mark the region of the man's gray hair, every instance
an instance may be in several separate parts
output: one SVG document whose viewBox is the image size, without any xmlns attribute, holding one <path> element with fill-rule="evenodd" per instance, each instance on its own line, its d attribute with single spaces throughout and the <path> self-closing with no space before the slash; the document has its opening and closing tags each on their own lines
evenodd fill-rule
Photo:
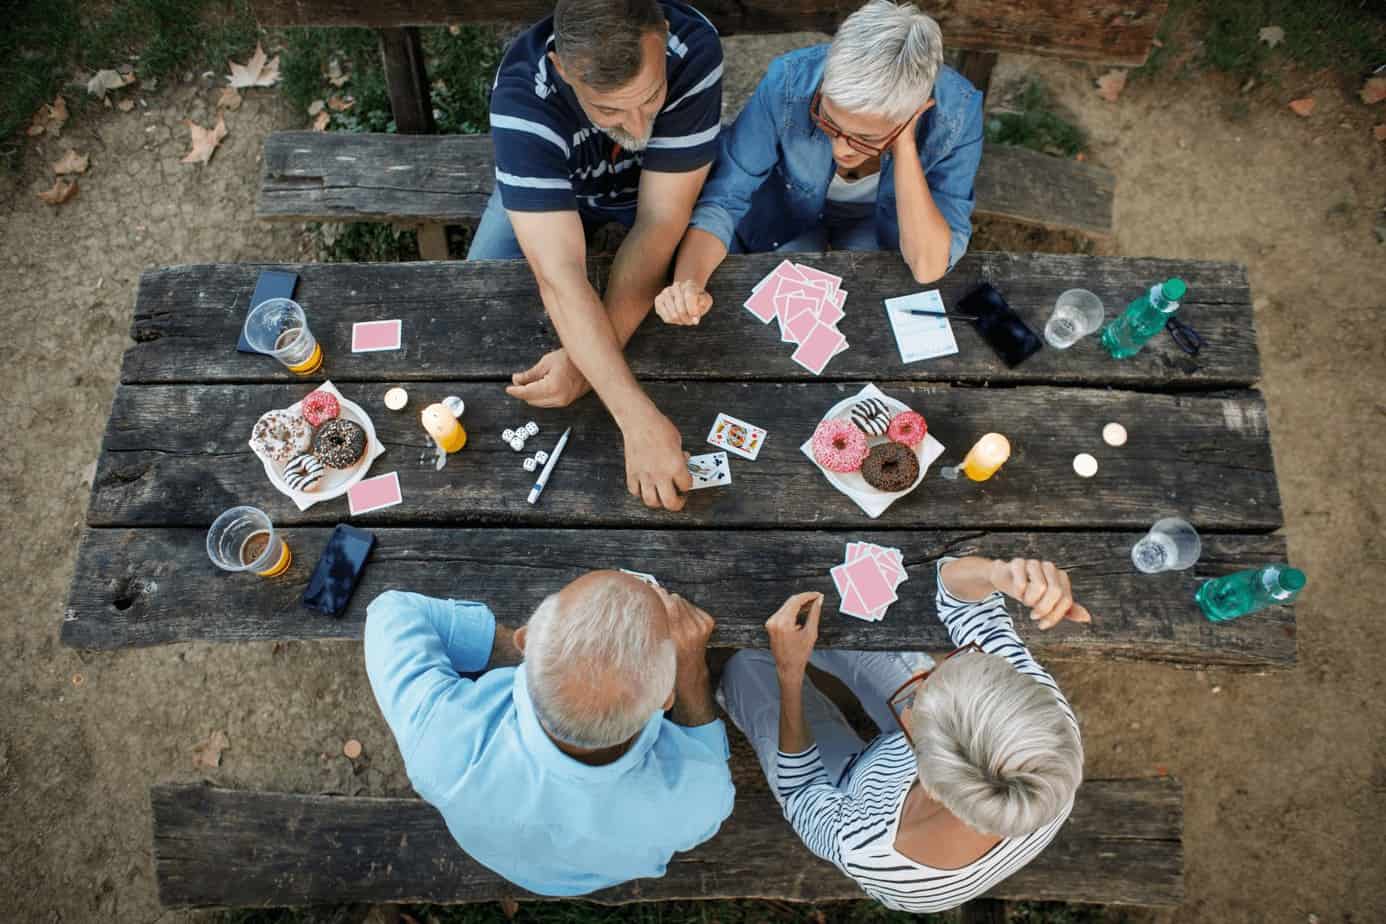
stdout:
<svg viewBox="0 0 1386 924">
<path fill-rule="evenodd" d="M 675 683 L 676 657 L 662 602 L 635 580 L 610 579 L 590 589 L 572 605 L 560 607 L 559 594 L 549 595 L 529 618 L 525 649 L 527 687 L 543 727 L 555 738 L 581 748 L 603 748 L 623 743 L 637 734 L 663 706 Z"/>
<path fill-rule="evenodd" d="M 1056 693 L 1035 677 L 1022 673 L 1000 655 L 971 652 L 943 661 L 923 685 L 911 708 L 910 725 L 921 783 L 930 796 L 974 830 L 1004 837 L 1022 837 L 1055 820 L 1072 799 L 1082 779 L 1083 751 L 1079 733 Z"/>
<path fill-rule="evenodd" d="M 881 116 L 896 122 L 905 122 L 928 101 L 943 60 L 942 36 L 937 22 L 912 4 L 898 4 L 885 0 L 873 0 L 846 18 L 835 34 L 829 50 L 821 89 L 824 96 L 848 112 Z"/>
<path fill-rule="evenodd" d="M 554 15 L 555 49 L 565 68 L 584 83 L 601 92 L 615 90 L 629 83 L 639 72 L 642 62 L 641 38 L 648 32 L 665 33 L 667 28 L 665 13 L 657 0 L 558 0 Z"/>
</svg>

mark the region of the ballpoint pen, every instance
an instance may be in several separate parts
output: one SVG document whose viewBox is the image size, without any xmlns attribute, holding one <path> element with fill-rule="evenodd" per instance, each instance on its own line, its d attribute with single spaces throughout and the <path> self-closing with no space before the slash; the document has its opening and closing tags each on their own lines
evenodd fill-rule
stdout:
<svg viewBox="0 0 1386 924">
<path fill-rule="evenodd" d="M 528 496 L 528 503 L 532 505 L 536 503 L 544 489 L 553 470 L 563 452 L 571 432 L 571 427 L 564 431 L 530 492 Z"/>
</svg>

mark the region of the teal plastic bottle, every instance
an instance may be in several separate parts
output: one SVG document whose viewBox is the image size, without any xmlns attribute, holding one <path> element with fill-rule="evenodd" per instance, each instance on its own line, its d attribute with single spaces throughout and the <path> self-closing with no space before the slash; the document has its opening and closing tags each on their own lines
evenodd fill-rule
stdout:
<svg viewBox="0 0 1386 924">
<path fill-rule="evenodd" d="M 1271 606 L 1291 603 L 1306 584 L 1306 577 L 1302 571 L 1280 564 L 1272 564 L 1259 569 L 1244 571 L 1207 581 L 1197 591 L 1195 598 L 1207 619 L 1216 622 L 1231 620 Z"/>
<path fill-rule="evenodd" d="M 1101 343 L 1115 359 L 1129 358 L 1139 352 L 1145 343 L 1161 331 L 1170 316 L 1174 314 L 1186 292 L 1186 283 L 1180 278 L 1170 278 L 1163 283 L 1153 286 L 1148 293 L 1131 302 L 1123 313 L 1108 324 L 1101 335 Z"/>
</svg>

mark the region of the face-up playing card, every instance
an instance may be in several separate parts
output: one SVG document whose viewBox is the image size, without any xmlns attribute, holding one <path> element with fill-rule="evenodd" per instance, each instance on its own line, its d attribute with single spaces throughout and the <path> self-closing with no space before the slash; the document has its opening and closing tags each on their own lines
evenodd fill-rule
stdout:
<svg viewBox="0 0 1386 924">
<path fill-rule="evenodd" d="M 397 471 L 362 480 L 348 490 L 349 511 L 353 516 L 400 504 L 402 500 Z"/>
<path fill-rule="evenodd" d="M 709 443 L 753 461 L 757 458 L 768 432 L 761 428 L 723 413 L 719 413 L 707 438 Z"/>
<path fill-rule="evenodd" d="M 654 587 L 660 586 L 656 578 L 652 574 L 621 568 L 620 571 Z"/>
<path fill-rule="evenodd" d="M 695 490 L 726 485 L 731 483 L 731 475 L 727 452 L 716 452 L 691 457 L 686 461 L 693 481 L 691 490 Z"/>
<path fill-rule="evenodd" d="M 402 337 L 402 321 L 397 319 L 381 321 L 353 323 L 352 340 L 352 352 L 357 353 L 400 349 Z"/>
<path fill-rule="evenodd" d="M 820 322 L 801 343 L 790 358 L 816 375 L 820 375 L 830 359 L 844 348 L 846 344 L 845 338 L 836 328 Z"/>
</svg>

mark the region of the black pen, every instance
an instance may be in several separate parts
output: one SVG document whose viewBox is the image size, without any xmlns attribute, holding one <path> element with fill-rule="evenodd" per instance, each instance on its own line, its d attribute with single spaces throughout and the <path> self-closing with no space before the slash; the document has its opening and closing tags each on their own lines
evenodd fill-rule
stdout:
<svg viewBox="0 0 1386 924">
<path fill-rule="evenodd" d="M 912 315 L 920 316 L 943 317 L 954 319 L 969 321 L 976 321 L 975 317 L 968 315 L 943 311 L 935 311 L 923 309 L 903 308 L 896 308 L 895 310 Z"/>
</svg>

